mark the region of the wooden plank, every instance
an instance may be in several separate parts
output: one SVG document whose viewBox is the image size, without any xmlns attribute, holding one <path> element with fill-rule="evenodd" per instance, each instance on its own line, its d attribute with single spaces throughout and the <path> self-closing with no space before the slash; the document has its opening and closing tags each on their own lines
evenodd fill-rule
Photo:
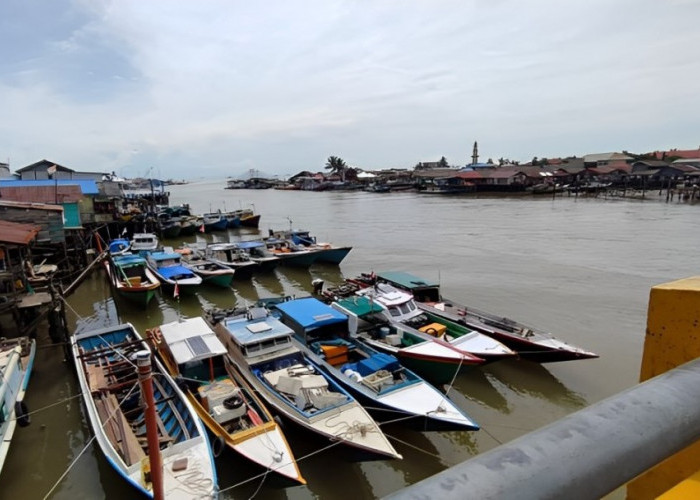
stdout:
<svg viewBox="0 0 700 500">
<path fill-rule="evenodd" d="M 92 364 L 86 364 L 86 373 L 87 377 L 88 385 L 91 391 L 96 391 L 107 387 L 107 381 L 104 372 L 102 368 L 96 365 Z"/>
</svg>

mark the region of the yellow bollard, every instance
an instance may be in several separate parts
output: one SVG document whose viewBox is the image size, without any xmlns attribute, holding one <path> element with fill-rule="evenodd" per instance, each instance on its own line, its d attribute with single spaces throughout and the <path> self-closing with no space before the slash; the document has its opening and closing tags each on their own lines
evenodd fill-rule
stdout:
<svg viewBox="0 0 700 500">
<path fill-rule="evenodd" d="M 652 287 L 649 302 L 646 333 L 640 375 L 640 383 L 700 356 L 700 275 Z M 630 482 L 627 486 L 627 500 L 641 500 L 654 499 L 665 493 L 664 500 L 683 497 L 675 496 L 670 490 L 683 481 L 700 471 L 700 441 L 686 448 Z"/>
</svg>

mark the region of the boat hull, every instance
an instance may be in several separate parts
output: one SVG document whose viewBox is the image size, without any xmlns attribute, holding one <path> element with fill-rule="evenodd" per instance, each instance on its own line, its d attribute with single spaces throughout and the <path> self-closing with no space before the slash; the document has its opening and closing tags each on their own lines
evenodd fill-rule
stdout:
<svg viewBox="0 0 700 500">
<path fill-rule="evenodd" d="M 317 249 L 317 255 L 316 262 L 321 262 L 333 264 L 340 264 L 348 254 L 353 247 L 337 247 L 339 248 Z"/>
<path fill-rule="evenodd" d="M 259 223 L 261 216 L 259 214 L 255 215 L 246 217 L 241 217 L 240 220 L 240 226 L 246 227 L 257 228 L 259 227 Z"/>
</svg>

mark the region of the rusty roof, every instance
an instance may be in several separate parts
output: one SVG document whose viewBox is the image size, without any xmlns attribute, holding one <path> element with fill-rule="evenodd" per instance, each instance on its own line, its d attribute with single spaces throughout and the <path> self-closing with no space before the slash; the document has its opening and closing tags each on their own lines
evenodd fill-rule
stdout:
<svg viewBox="0 0 700 500">
<path fill-rule="evenodd" d="M 36 237 L 40 230 L 40 227 L 30 224 L 17 223 L 1 220 L 0 221 L 0 243 L 27 245 Z"/>
<path fill-rule="evenodd" d="M 82 193 L 80 187 L 76 185 L 58 185 L 54 186 L 0 186 L 0 198 L 5 201 L 13 201 L 35 203 L 55 204 L 56 203 L 74 203 L 79 201 L 82 197 Z"/>
<path fill-rule="evenodd" d="M 58 211 L 63 211 L 63 207 L 60 205 L 40 203 L 22 202 L 13 201 L 7 200 L 0 200 L 0 207 L 22 208 L 29 209 L 49 210 Z"/>
</svg>

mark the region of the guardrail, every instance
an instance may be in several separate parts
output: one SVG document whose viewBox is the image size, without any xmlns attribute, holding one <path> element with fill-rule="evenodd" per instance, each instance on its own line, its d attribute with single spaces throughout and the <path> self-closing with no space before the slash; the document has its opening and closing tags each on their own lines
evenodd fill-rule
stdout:
<svg viewBox="0 0 700 500">
<path fill-rule="evenodd" d="M 469 498 L 480 499 L 597 499 L 611 492 L 665 459 L 700 439 L 700 359 L 696 359 L 537 430 L 482 454 L 386 497 L 392 500 L 417 499 L 461 500 Z"/>
</svg>

